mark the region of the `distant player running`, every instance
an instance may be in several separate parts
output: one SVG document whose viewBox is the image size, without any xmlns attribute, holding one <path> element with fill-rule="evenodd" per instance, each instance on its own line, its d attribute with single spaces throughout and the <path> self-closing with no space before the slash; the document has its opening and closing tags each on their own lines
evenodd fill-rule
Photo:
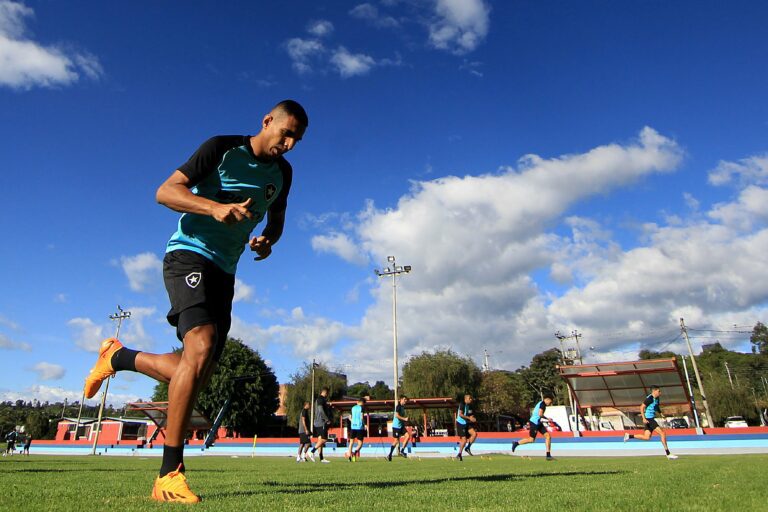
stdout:
<svg viewBox="0 0 768 512">
<path fill-rule="evenodd" d="M 349 448 L 345 455 L 350 462 L 355 462 L 360 455 L 360 451 L 363 445 L 366 432 L 364 422 L 364 406 L 367 398 L 359 397 L 356 405 L 352 407 L 351 411 Z"/>
<path fill-rule="evenodd" d="M 538 433 L 542 433 L 545 439 L 546 453 L 546 461 L 554 460 L 550 453 L 551 447 L 551 435 L 547 430 L 541 420 L 550 420 L 544 414 L 546 408 L 552 404 L 553 398 L 549 395 L 545 395 L 542 400 L 537 403 L 534 407 L 529 421 L 530 425 L 529 430 L 529 436 L 519 441 L 515 441 L 512 446 L 512 452 L 515 452 L 518 446 L 526 444 L 533 443 Z"/>
<path fill-rule="evenodd" d="M 653 386 L 650 393 L 641 405 L 640 410 L 644 425 L 644 433 L 639 436 L 628 434 L 624 434 L 624 442 L 634 439 L 639 439 L 647 441 L 651 438 L 654 432 L 658 433 L 668 459 L 673 460 L 679 458 L 675 455 L 671 454 L 667 444 L 665 431 L 658 425 L 655 419 L 657 413 L 661 414 L 660 401 L 661 389 L 657 386 Z"/>
<path fill-rule="evenodd" d="M 408 421 L 406 414 L 405 406 L 408 401 L 408 396 L 401 396 L 395 410 L 392 426 L 393 430 L 393 439 L 387 459 L 388 461 L 392 461 L 392 455 L 396 447 L 399 447 L 399 455 L 407 458 L 407 455 L 405 451 L 411 434 L 406 430 L 406 424 Z"/>
<path fill-rule="evenodd" d="M 317 452 L 321 463 L 327 463 L 331 462 L 324 458 L 324 447 L 328 438 L 328 428 L 331 422 L 330 418 L 332 413 L 330 407 L 327 402 L 327 397 L 329 392 L 329 388 L 322 388 L 320 395 L 316 400 L 314 420 L 314 433 L 317 438 L 316 444 L 309 453 L 309 457 L 312 462 L 315 462 L 314 453 Z"/>
<path fill-rule="evenodd" d="M 464 451 L 472 457 L 471 446 L 477 436 L 476 426 L 475 428 L 476 420 L 471 405 L 473 401 L 473 397 L 468 393 L 464 397 L 463 403 L 459 405 L 456 418 L 458 433 L 460 440 L 460 444 L 457 457 L 456 458 L 460 461 L 464 460 L 462 455 Z"/>
<path fill-rule="evenodd" d="M 296 461 L 299 462 L 306 462 L 306 455 L 312 443 L 310 438 L 311 430 L 309 426 L 310 418 L 310 402 L 305 401 L 301 412 L 298 425 L 299 441 L 300 444 L 298 450 Z"/>
</svg>

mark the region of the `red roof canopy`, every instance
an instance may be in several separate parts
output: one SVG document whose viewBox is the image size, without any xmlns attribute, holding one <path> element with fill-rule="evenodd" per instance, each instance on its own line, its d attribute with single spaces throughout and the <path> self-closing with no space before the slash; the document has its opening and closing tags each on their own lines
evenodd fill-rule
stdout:
<svg viewBox="0 0 768 512">
<path fill-rule="evenodd" d="M 565 379 L 575 396 L 580 407 L 629 407 L 638 406 L 650 392 L 651 386 L 659 386 L 662 392 L 661 403 L 669 405 L 686 405 L 690 408 L 690 398 L 675 358 L 626 362 L 619 362 L 564 366 L 558 367 L 561 376 Z"/>
</svg>

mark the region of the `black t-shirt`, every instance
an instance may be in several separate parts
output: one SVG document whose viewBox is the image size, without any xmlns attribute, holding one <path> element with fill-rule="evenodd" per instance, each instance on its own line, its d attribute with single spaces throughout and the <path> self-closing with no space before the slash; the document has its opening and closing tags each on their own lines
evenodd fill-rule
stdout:
<svg viewBox="0 0 768 512">
<path fill-rule="evenodd" d="M 310 427 L 310 414 L 308 409 L 302 409 L 299 421 L 298 429 L 299 433 L 309 433 L 304 426 Z"/>
</svg>

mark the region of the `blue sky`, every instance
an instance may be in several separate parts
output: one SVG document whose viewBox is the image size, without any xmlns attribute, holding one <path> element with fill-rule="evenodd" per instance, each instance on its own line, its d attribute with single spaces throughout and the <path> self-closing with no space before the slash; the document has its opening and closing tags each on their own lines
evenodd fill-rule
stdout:
<svg viewBox="0 0 768 512">
<path fill-rule="evenodd" d="M 411 353 L 449 347 L 480 362 L 486 348 L 493 367 L 516 368 L 557 343 L 552 333 L 579 329 L 592 360 L 632 359 L 639 348 L 678 348 L 679 317 L 697 329 L 744 330 L 767 317 L 768 121 L 765 21 L 768 9 L 760 2 L 510 2 L 459 0 L 276 3 L 228 2 L 142 3 L 0 2 L 0 142 L 6 179 L 0 219 L 4 239 L 0 259 L 0 350 L 7 364 L 0 378 L 0 399 L 77 400 L 100 339 L 115 332 L 107 317 L 119 304 L 133 313 L 121 336 L 128 345 L 161 352 L 178 344 L 164 317 L 168 307 L 159 264 L 178 215 L 154 203 L 155 188 L 211 134 L 254 134 L 264 113 L 281 98 L 297 98 L 308 110 L 311 127 L 289 158 L 296 170 L 284 237 L 266 262 L 241 259 L 232 333 L 263 353 L 282 381 L 313 356 L 347 372 L 352 380 L 391 380 L 391 286 L 373 275 L 391 253 L 414 269 L 398 286 L 398 329 L 401 362 Z M 114 402 L 151 396 L 152 382 L 141 376 L 120 374 L 111 388 Z M 747 334 L 696 331 L 696 344 L 716 340 L 745 351 Z"/>
</svg>

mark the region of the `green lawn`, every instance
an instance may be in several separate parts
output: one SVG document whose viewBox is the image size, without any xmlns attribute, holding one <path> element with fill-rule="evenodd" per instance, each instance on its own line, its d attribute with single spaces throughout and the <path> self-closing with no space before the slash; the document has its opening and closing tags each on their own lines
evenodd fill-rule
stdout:
<svg viewBox="0 0 768 512">
<path fill-rule="evenodd" d="M 219 511 L 334 510 L 408 511 L 454 510 L 557 511 L 590 510 L 611 511 L 678 510 L 723 511 L 768 510 L 768 455 L 743 455 L 735 456 L 684 456 L 673 462 L 662 457 L 612 458 L 563 458 L 553 461 L 504 456 L 467 457 L 462 464 L 448 459 L 394 460 L 391 464 L 382 459 L 368 458 L 354 464 L 334 457 L 331 464 L 296 463 L 290 458 L 253 458 L 187 457 L 189 484 L 205 500 L 194 508 Z M 123 457 L 77 457 L 15 456 L 0 459 L 0 510 L 52 510 L 91 511 L 108 510 L 152 510 L 168 507 L 154 503 L 148 497 L 160 460 Z"/>
</svg>

